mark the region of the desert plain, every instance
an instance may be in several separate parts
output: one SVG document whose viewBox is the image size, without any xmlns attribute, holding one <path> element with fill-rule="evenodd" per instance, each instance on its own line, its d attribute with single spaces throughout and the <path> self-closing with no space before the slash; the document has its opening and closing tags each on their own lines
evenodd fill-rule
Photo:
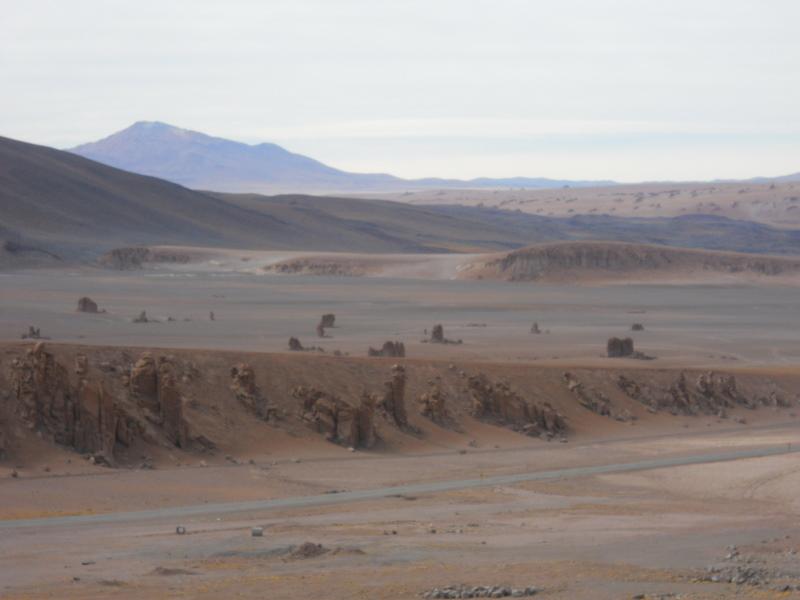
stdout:
<svg viewBox="0 0 800 600">
<path fill-rule="evenodd" d="M 800 303 L 793 283 L 737 276 L 615 282 L 506 281 L 459 278 L 459 267 L 475 256 L 320 255 L 183 248 L 169 250 L 191 258 L 120 271 L 93 265 L 11 270 L 0 274 L 0 383 L 5 452 L 0 471 L 0 595 L 5 598 L 385 598 L 534 596 L 544 598 L 786 598 L 800 595 L 798 417 L 800 334 L 794 325 Z M 606 339 L 630 336 L 642 358 L 608 358 Z M 326 269 L 277 271 L 273 265 L 308 259 Z M 369 356 L 387 341 L 403 343 L 403 356 Z M 371 264 L 367 271 L 325 274 L 330 265 Z M 78 416 L 70 427 L 54 419 L 67 404 Z M 98 305 L 98 312 L 78 312 L 76 302 L 85 295 Z M 327 313 L 336 314 L 334 327 L 315 327 Z M 438 323 L 448 344 L 430 340 Z M 41 338 L 21 340 L 30 325 Z M 290 337 L 296 337 L 304 350 L 289 350 Z"/>
</svg>

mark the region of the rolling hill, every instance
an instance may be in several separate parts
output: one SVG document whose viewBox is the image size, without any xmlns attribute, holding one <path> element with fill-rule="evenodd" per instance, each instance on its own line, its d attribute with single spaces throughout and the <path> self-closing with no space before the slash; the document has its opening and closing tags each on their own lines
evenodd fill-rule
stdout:
<svg viewBox="0 0 800 600">
<path fill-rule="evenodd" d="M 275 196 L 197 192 L 169 182 L 116 169 L 66 152 L 0 137 L 0 265 L 64 262 L 93 259 L 115 247 L 137 245 L 174 245 L 245 249 L 380 253 L 494 252 L 519 248 L 536 243 L 563 240 L 608 240 L 778 254 L 800 254 L 800 232 L 744 221 L 701 215 L 690 215 L 674 218 L 629 218 L 600 215 L 549 217 L 493 208 L 452 205 L 418 205 L 374 199 L 293 195 Z"/>
</svg>

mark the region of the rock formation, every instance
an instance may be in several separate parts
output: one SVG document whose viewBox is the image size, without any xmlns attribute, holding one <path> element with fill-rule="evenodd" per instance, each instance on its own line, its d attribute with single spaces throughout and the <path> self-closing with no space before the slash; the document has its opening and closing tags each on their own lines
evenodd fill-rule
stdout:
<svg viewBox="0 0 800 600">
<path fill-rule="evenodd" d="M 370 347 L 368 351 L 368 356 L 373 357 L 387 357 L 400 358 L 405 357 L 405 348 L 403 343 L 398 341 L 386 341 L 380 349 L 377 349 Z"/>
<path fill-rule="evenodd" d="M 259 417 L 265 420 L 272 420 L 277 417 L 277 412 L 275 408 L 268 405 L 267 399 L 263 395 L 256 384 L 254 371 L 252 367 L 244 362 L 231 368 L 231 388 L 236 398 L 240 402 Z"/>
<path fill-rule="evenodd" d="M 109 464 L 113 462 L 118 420 L 120 416 L 113 398 L 100 383 L 81 379 L 76 388 L 71 383 L 66 368 L 59 364 L 40 342 L 23 357 L 12 361 L 11 380 L 12 392 L 17 404 L 18 413 L 24 426 L 50 437 L 56 443 L 70 447 L 80 452 L 94 453 L 100 460 Z"/>
<path fill-rule="evenodd" d="M 190 261 L 189 255 L 167 250 L 158 250 L 145 247 L 126 247 L 114 249 L 102 256 L 99 260 L 100 264 L 106 267 L 119 270 L 136 270 L 144 268 L 146 263 L 165 263 L 184 264 Z"/>
<path fill-rule="evenodd" d="M 576 396 L 581 406 L 599 415 L 613 417 L 611 401 L 601 390 L 589 390 L 569 372 L 564 372 L 563 378 L 570 392 Z"/>
<path fill-rule="evenodd" d="M 170 442 L 179 447 L 187 447 L 189 440 L 188 426 L 185 420 L 183 398 L 178 388 L 173 366 L 170 360 L 162 357 L 157 362 L 149 352 L 144 352 L 133 366 L 129 378 L 129 387 L 132 399 L 145 413 L 146 418 L 151 422 L 161 426 L 165 435 Z"/>
<path fill-rule="evenodd" d="M 632 338 L 625 338 L 623 339 L 615 337 L 611 337 L 607 343 L 607 357 L 631 357 L 634 353 L 634 344 Z"/>
<path fill-rule="evenodd" d="M 81 297 L 78 301 L 77 308 L 77 312 L 91 313 L 95 314 L 99 312 L 97 303 L 93 301 L 88 297 Z"/>
<path fill-rule="evenodd" d="M 535 404 L 529 403 L 515 392 L 507 384 L 500 382 L 492 383 L 484 373 L 468 378 L 468 387 L 472 402 L 471 412 L 474 417 L 484 421 L 503 426 L 530 436 L 543 436 L 548 438 L 566 433 L 566 421 L 549 403 Z"/>
<path fill-rule="evenodd" d="M 178 388 L 171 363 L 164 361 L 159 365 L 158 382 L 158 398 L 160 422 L 164 433 L 168 440 L 178 447 L 187 447 L 188 441 L 188 427 L 184 418 L 183 399 Z"/>
<path fill-rule="evenodd" d="M 373 416 L 374 412 L 374 406 L 370 397 L 362 398 L 360 407 L 354 407 L 332 394 L 315 388 L 309 388 L 301 386 L 294 389 L 291 394 L 300 402 L 300 418 L 315 431 L 325 436 L 326 440 L 345 446 L 355 448 L 359 447 L 368 448 L 375 444 L 376 438 Z"/>
<path fill-rule="evenodd" d="M 425 342 L 443 344 L 461 344 L 463 340 L 451 340 L 445 337 L 443 327 L 440 323 L 433 326 L 431 333 L 430 338 L 426 340 L 422 340 Z"/>
<path fill-rule="evenodd" d="M 439 425 L 445 427 L 452 427 L 454 423 L 452 418 L 447 408 L 447 396 L 439 384 L 435 382 L 430 387 L 428 391 L 419 396 L 418 401 L 418 407 L 421 415 Z"/>
<path fill-rule="evenodd" d="M 683 372 L 665 389 L 660 389 L 637 382 L 621 374 L 617 380 L 618 387 L 631 398 L 647 406 L 651 412 L 663 410 L 675 415 L 691 415 L 704 414 L 725 417 L 729 408 L 742 407 L 751 409 L 761 406 L 787 407 L 792 404 L 774 389 L 765 395 L 749 396 L 739 389 L 735 376 L 710 371 L 698 374 L 693 385 Z"/>
<path fill-rule="evenodd" d="M 136 397 L 139 404 L 150 411 L 154 414 L 158 414 L 159 410 L 158 399 L 158 373 L 155 361 L 151 353 L 146 352 L 141 355 L 132 368 L 130 375 L 129 384 L 131 393 Z"/>
<path fill-rule="evenodd" d="M 378 407 L 389 422 L 402 429 L 409 427 L 405 403 L 405 391 L 406 377 L 405 368 L 400 365 L 393 365 L 391 372 L 391 379 L 384 384 L 384 390 L 377 402 Z"/>
<path fill-rule="evenodd" d="M 27 333 L 21 334 L 21 339 L 32 339 L 36 340 L 43 339 L 50 339 L 42 336 L 39 328 L 33 326 L 29 326 Z"/>
</svg>

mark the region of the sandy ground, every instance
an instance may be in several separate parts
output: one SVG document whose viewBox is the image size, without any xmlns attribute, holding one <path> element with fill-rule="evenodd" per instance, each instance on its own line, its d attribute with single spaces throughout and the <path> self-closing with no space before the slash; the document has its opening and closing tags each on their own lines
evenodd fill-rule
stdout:
<svg viewBox="0 0 800 600">
<path fill-rule="evenodd" d="M 796 456 L 786 456 L 491 488 L 402 497 L 335 506 L 189 518 L 180 522 L 155 518 L 143 522 L 14 529 L 0 536 L 1 593 L 7 598 L 88 598 L 217 597 L 269 598 L 414 598 L 431 588 L 454 584 L 538 586 L 544 598 L 630 598 L 637 594 L 679 594 L 683 598 L 787 598 L 793 595 L 773 590 L 777 583 L 759 587 L 702 581 L 706 566 L 722 562 L 735 544 L 749 566 L 780 567 L 786 576 L 779 581 L 797 582 L 800 566 L 793 552 L 800 543 L 798 523 L 800 474 Z M 149 477 L 148 487 L 185 490 L 196 502 L 203 487 L 213 496 L 246 498 L 248 488 L 264 497 L 308 493 L 328 485 L 333 473 L 339 490 L 436 477 L 452 477 L 452 468 L 485 476 L 511 469 L 552 467 L 603 461 L 658 455 L 666 456 L 712 449 L 799 441 L 795 427 L 645 440 L 557 447 L 545 452 L 518 451 L 370 459 L 357 456 L 274 465 L 265 470 L 262 464 L 203 469 L 106 474 L 92 479 L 78 475 L 57 480 L 66 497 L 78 489 L 95 488 L 92 498 L 105 494 L 109 486 L 96 480 L 115 480 L 118 487 L 136 491 L 138 478 Z M 323 546 L 330 551 L 313 558 L 292 557 L 292 551 L 306 540 Z M 7 507 L 10 485 L 32 492 L 42 480 L 24 478 L 0 484 Z M 138 504 L 134 501 L 121 498 L 115 508 L 120 511 Z M 264 527 L 263 538 L 250 537 L 252 526 Z M 177 524 L 187 528 L 187 535 L 174 535 Z"/>
<path fill-rule="evenodd" d="M 655 285 L 575 286 L 475 281 L 380 279 L 246 273 L 233 271 L 229 265 L 204 265 L 129 273 L 98 270 L 41 270 L 0 274 L 0 340 L 17 340 L 30 324 L 55 341 L 99 344 L 267 351 L 285 351 L 290 335 L 307 344 L 360 357 L 389 339 L 404 341 L 409 356 L 436 359 L 557 362 L 579 360 L 596 364 L 613 364 L 603 357 L 608 337 L 632 335 L 639 350 L 657 357 L 656 365 L 726 366 L 795 364 L 800 358 L 800 330 L 790 325 L 796 322 L 800 301 L 795 289 L 779 286 L 729 285 Z M 421 343 L 435 323 L 444 324 L 446 337 L 465 341 L 462 345 L 441 346 Z M 86 294 L 109 312 L 96 315 L 75 313 L 76 300 Z M 330 312 L 337 315 L 337 328 L 328 330 L 329 337 L 317 339 L 315 328 L 321 314 Z M 143 310 L 159 323 L 135 324 L 130 321 Z M 534 320 L 546 334 L 532 336 L 529 331 Z M 643 332 L 630 332 L 632 323 L 643 323 Z M 214 311 L 216 320 L 209 321 L 209 311 Z"/>
</svg>

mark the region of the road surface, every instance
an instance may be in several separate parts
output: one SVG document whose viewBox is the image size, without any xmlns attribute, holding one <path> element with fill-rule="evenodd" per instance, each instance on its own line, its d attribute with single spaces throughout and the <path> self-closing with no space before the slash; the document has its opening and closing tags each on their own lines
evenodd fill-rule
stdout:
<svg viewBox="0 0 800 600">
<path fill-rule="evenodd" d="M 450 480 L 327 494 L 265 500 L 207 504 L 139 511 L 15 520 L 0 520 L 0 530 L 31 528 L 37 529 L 58 526 L 124 523 L 160 519 L 171 519 L 175 520 L 196 517 L 218 516 L 257 511 L 311 507 L 378 499 L 401 495 L 410 495 L 452 491 L 473 488 L 511 485 L 524 482 L 569 479 L 604 474 L 620 473 L 775 456 L 800 452 L 800 443 L 795 445 L 786 444 L 741 450 L 654 459 L 625 463 L 559 469 L 472 479 Z"/>
</svg>

